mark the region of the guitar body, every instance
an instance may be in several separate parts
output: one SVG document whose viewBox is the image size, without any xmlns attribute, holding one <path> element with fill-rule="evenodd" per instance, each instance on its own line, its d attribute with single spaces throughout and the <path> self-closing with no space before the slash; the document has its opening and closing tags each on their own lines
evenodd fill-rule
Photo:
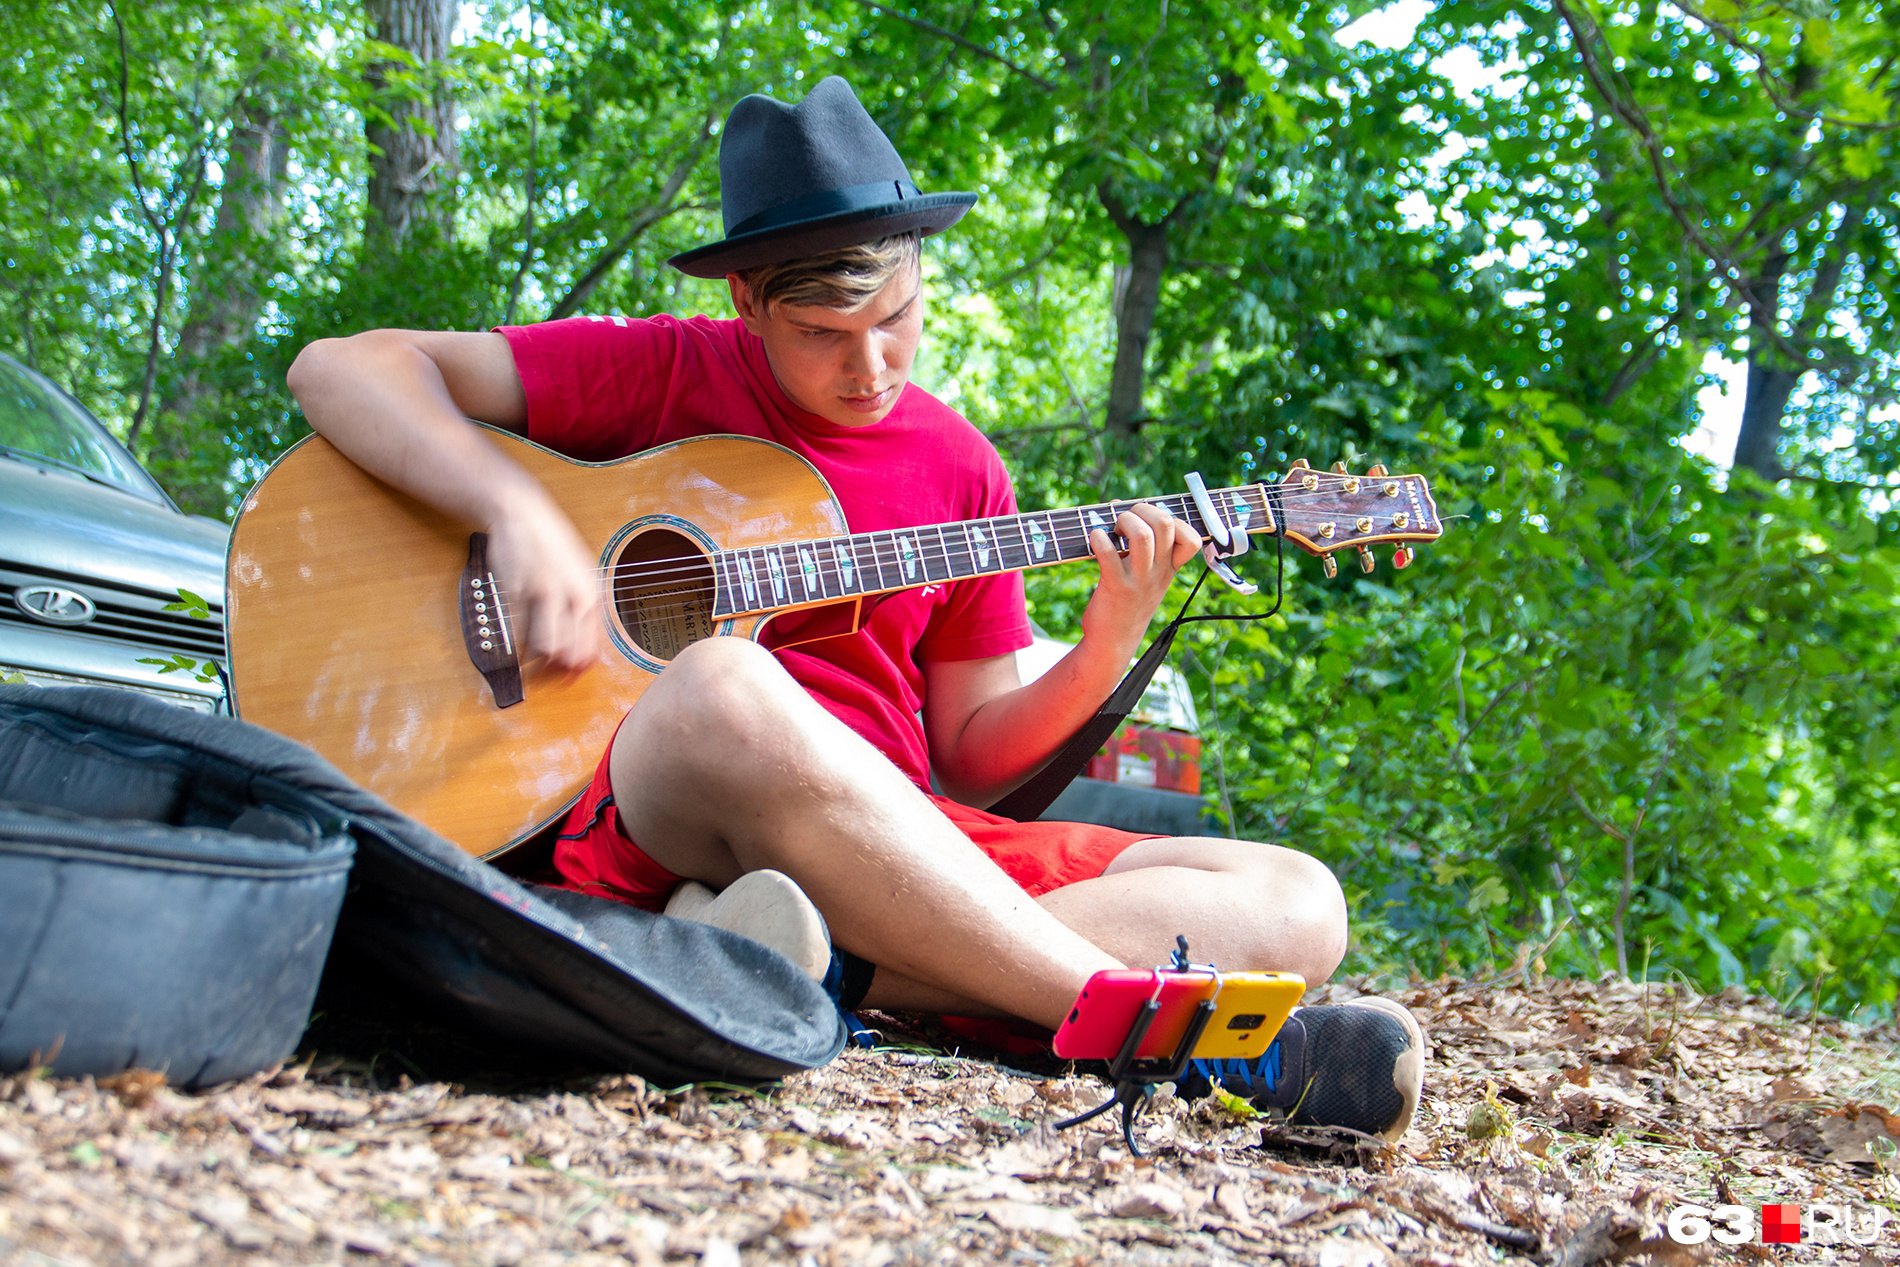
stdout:
<svg viewBox="0 0 1900 1267">
<path fill-rule="evenodd" d="M 304 440 L 280 458 L 243 503 L 231 537 L 225 600 L 233 706 L 243 718 L 306 743 L 362 785 L 479 857 L 502 854 L 562 813 L 583 791 L 623 715 L 682 645 L 713 633 L 756 637 L 763 617 L 712 620 L 710 610 L 652 583 L 613 590 L 609 580 L 628 562 L 678 559 L 680 576 L 702 572 L 710 594 L 708 552 L 844 534 L 844 513 L 821 476 L 803 459 L 770 442 L 731 436 L 700 437 L 609 463 L 576 462 L 501 431 L 491 437 L 552 493 L 598 556 L 608 637 L 598 665 L 573 679 L 526 671 L 522 701 L 503 708 L 470 657 L 461 592 L 471 549 L 468 529 L 364 473 L 318 436 Z"/>
</svg>

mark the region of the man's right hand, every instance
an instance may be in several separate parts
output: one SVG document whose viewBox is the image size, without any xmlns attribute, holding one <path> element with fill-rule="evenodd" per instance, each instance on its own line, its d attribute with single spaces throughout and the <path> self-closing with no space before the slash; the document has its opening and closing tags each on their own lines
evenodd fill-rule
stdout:
<svg viewBox="0 0 1900 1267">
<path fill-rule="evenodd" d="M 471 418 L 520 435 L 527 430 L 527 398 L 505 337 L 496 333 L 373 330 L 343 339 L 320 340 L 303 349 L 286 378 L 310 425 L 365 471 L 451 517 L 489 533 L 491 562 L 525 661 L 538 658 L 559 672 L 579 672 L 598 660 L 601 648 L 600 579 L 595 560 L 573 525 L 544 488 L 467 421 Z"/>
<path fill-rule="evenodd" d="M 601 651 L 600 576 L 596 563 L 571 522 L 538 487 L 539 496 L 512 496 L 500 517 L 488 524 L 489 558 L 507 614 L 525 651 L 523 659 L 544 658 L 548 669 L 575 674 L 596 663 Z"/>
</svg>

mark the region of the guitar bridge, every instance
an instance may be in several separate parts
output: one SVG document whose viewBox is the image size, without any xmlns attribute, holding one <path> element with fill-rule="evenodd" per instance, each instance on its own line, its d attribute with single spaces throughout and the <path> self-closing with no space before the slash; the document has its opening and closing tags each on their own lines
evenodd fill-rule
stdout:
<svg viewBox="0 0 1900 1267">
<path fill-rule="evenodd" d="M 507 708 L 524 700 L 519 659 L 493 577 L 486 565 L 486 533 L 470 533 L 469 560 L 461 576 L 459 606 L 465 647 L 473 665 L 488 684 L 498 708 Z"/>
</svg>

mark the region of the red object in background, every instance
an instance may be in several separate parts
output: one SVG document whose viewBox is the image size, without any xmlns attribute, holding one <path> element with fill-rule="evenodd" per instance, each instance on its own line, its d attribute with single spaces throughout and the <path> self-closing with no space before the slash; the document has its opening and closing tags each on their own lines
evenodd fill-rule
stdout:
<svg viewBox="0 0 1900 1267">
<path fill-rule="evenodd" d="M 1798 1244 L 1800 1240 L 1800 1207 L 1794 1204 L 1764 1204 L 1761 1209 L 1760 1239 L 1762 1243 Z"/>
<path fill-rule="evenodd" d="M 1201 740 L 1195 736 L 1171 730 L 1143 727 L 1131 723 L 1124 725 L 1089 763 L 1084 772 L 1085 777 L 1199 795 L 1201 789 L 1200 762 Z"/>
</svg>

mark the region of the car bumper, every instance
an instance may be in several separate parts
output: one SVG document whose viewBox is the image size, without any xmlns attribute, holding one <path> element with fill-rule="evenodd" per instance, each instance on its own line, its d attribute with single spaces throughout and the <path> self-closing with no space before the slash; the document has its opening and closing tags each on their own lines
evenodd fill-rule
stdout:
<svg viewBox="0 0 1900 1267">
<path fill-rule="evenodd" d="M 202 683 L 188 672 L 159 673 L 157 666 L 137 663 L 141 657 L 165 659 L 163 652 L 104 639 L 91 639 L 15 626 L 0 631 L 0 676 L 15 674 L 34 684 L 56 686 L 97 686 L 131 690 L 205 713 L 229 712 L 222 682 Z"/>
</svg>

